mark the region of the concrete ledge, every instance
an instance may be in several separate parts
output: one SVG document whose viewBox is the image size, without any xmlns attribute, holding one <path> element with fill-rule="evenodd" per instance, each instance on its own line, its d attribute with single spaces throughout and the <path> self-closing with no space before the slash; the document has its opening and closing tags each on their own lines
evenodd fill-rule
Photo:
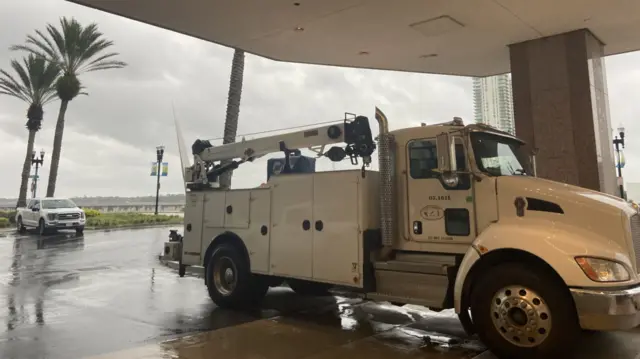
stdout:
<svg viewBox="0 0 640 359">
<path fill-rule="evenodd" d="M 204 277 L 204 267 L 200 266 L 187 266 L 186 271 L 187 274 L 189 274 L 200 277 Z M 164 259 L 162 255 L 159 255 L 159 259 L 162 264 L 170 268 L 177 270 L 179 269 L 179 263 L 176 261 Z"/>
</svg>

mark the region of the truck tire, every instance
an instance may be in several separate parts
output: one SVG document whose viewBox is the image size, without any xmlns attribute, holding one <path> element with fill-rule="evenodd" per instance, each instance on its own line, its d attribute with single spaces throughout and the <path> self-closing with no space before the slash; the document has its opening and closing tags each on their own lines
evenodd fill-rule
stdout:
<svg viewBox="0 0 640 359">
<path fill-rule="evenodd" d="M 251 273 L 249 266 L 244 257 L 234 246 L 227 244 L 222 244 L 214 249 L 206 269 L 207 285 L 209 295 L 216 305 L 222 308 L 242 309 L 259 304 L 267 292 L 269 287 L 267 282 L 263 280 L 258 276 Z"/>
<path fill-rule="evenodd" d="M 331 285 L 323 283 L 314 282 L 302 280 L 292 279 L 288 279 L 287 282 L 290 288 L 294 290 L 297 294 L 305 296 L 329 296 L 330 294 L 329 290 L 331 287 Z"/>
<path fill-rule="evenodd" d="M 26 227 L 23 225 L 22 218 L 23 217 L 19 216 L 16 221 L 16 226 L 17 232 L 21 234 L 26 232 Z"/>
<path fill-rule="evenodd" d="M 475 328 L 480 338 L 494 354 L 501 358 L 546 358 L 563 357 L 562 353 L 569 352 L 581 332 L 574 303 L 565 285 L 546 269 L 541 266 L 510 263 L 492 267 L 478 279 L 471 292 L 471 313 Z"/>
<path fill-rule="evenodd" d="M 39 221 L 38 228 L 37 226 L 38 233 L 41 237 L 42 236 L 46 235 L 47 231 L 44 219 L 42 217 Z"/>
</svg>

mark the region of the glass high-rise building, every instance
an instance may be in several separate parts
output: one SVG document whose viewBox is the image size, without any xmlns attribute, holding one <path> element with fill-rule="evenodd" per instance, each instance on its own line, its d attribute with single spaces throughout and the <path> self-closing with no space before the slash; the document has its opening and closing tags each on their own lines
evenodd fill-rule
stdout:
<svg viewBox="0 0 640 359">
<path fill-rule="evenodd" d="M 473 87 L 474 117 L 476 122 L 487 124 L 495 127 L 503 131 L 515 134 L 515 129 L 511 78 L 510 74 L 504 74 L 495 76 L 478 78 L 473 78 Z"/>
</svg>

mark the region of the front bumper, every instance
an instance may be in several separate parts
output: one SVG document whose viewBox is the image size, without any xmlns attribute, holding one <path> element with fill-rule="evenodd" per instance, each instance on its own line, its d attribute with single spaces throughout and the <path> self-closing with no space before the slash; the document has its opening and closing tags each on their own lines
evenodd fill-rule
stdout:
<svg viewBox="0 0 640 359">
<path fill-rule="evenodd" d="M 48 228 L 65 229 L 69 229 L 84 228 L 85 224 L 85 220 L 83 219 L 74 219 L 72 220 L 63 220 L 47 221 L 44 225 Z"/>
<path fill-rule="evenodd" d="M 574 300 L 581 327 L 590 330 L 625 330 L 637 327 L 640 323 L 640 285 L 632 288 L 619 290 L 612 290 L 604 289 L 600 290 L 588 289 L 572 289 L 570 290 Z"/>
</svg>

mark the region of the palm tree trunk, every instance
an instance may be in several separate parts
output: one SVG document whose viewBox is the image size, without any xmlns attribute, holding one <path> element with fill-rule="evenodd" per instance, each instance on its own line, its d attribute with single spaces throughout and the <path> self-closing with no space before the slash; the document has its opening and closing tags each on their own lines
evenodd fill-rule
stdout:
<svg viewBox="0 0 640 359">
<path fill-rule="evenodd" d="M 223 144 L 226 144 L 235 142 L 238 124 L 241 98 L 243 83 L 244 63 L 245 55 L 244 51 L 235 48 L 231 71 L 226 115 L 223 139 Z M 221 187 L 231 188 L 231 183 L 232 171 L 228 171 L 220 176 L 220 183 Z M 231 161 L 223 161 L 222 164 L 228 163 Z"/>
<path fill-rule="evenodd" d="M 61 103 L 54 136 L 54 141 L 50 167 L 46 197 L 53 197 L 55 193 L 57 176 L 60 158 L 63 135 L 64 129 L 65 115 L 69 101 L 61 100 Z"/>
<path fill-rule="evenodd" d="M 22 207 L 26 206 L 26 201 L 28 185 L 28 181 L 30 173 L 31 165 L 31 159 L 33 150 L 36 131 L 30 130 L 28 138 L 27 149 L 22 171 L 21 178 L 21 183 L 20 187 L 18 200 L 17 207 Z"/>
</svg>

